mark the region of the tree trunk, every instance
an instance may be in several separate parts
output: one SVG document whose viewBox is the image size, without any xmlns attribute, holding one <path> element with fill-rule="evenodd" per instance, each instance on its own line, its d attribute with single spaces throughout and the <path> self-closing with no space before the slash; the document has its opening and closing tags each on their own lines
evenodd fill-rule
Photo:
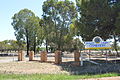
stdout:
<svg viewBox="0 0 120 80">
<path fill-rule="evenodd" d="M 61 45 L 58 43 L 58 50 L 62 50 L 60 49 Z"/>
<path fill-rule="evenodd" d="M 48 53 L 48 40 L 46 38 L 46 50 Z"/>
<path fill-rule="evenodd" d="M 58 49 L 56 50 L 61 50 L 61 38 L 60 36 L 58 43 Z"/>
<path fill-rule="evenodd" d="M 33 49 L 35 55 L 36 52 L 36 37 L 34 37 L 34 48 Z"/>
<path fill-rule="evenodd" d="M 30 47 L 28 35 L 29 34 L 27 28 L 26 30 L 26 38 L 27 42 L 26 40 L 27 44 L 27 57 L 29 54 L 29 45 Z"/>
<path fill-rule="evenodd" d="M 59 35 L 61 35 L 59 37 L 58 46 L 58 50 L 62 51 L 61 50 L 61 48 L 63 43 L 61 42 L 62 38 L 62 31 L 63 33 L 62 29 Z"/>
<path fill-rule="evenodd" d="M 35 55 L 36 51 L 36 43 L 34 43 L 34 51 L 33 49 Z"/>
<path fill-rule="evenodd" d="M 27 57 L 29 54 L 29 41 L 27 36 Z"/>
<path fill-rule="evenodd" d="M 119 56 L 118 50 L 117 47 L 117 42 L 116 37 L 117 36 L 113 35 L 114 43 L 114 48 L 116 52 L 117 56 Z"/>
</svg>

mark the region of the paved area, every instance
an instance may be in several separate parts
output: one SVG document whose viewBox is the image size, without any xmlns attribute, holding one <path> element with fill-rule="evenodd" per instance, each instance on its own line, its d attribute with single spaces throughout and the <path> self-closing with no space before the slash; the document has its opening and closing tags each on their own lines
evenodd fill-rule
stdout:
<svg viewBox="0 0 120 80">
<path fill-rule="evenodd" d="M 13 62 L 18 60 L 17 57 L 0 57 L 0 63 L 4 63 Z"/>
</svg>

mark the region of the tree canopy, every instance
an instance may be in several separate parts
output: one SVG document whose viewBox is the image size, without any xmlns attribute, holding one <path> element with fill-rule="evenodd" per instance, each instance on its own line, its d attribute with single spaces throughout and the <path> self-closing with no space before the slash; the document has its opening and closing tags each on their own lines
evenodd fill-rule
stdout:
<svg viewBox="0 0 120 80">
<path fill-rule="evenodd" d="M 81 37 L 83 40 L 84 41 L 91 41 L 95 36 L 99 36 L 103 38 L 105 40 L 112 38 L 115 40 L 115 46 L 118 40 L 119 42 L 120 38 L 120 1 L 118 0 L 76 0 L 76 6 L 74 2 L 67 0 L 45 0 L 42 6 L 43 13 L 41 19 L 34 14 L 31 10 L 25 9 L 21 10 L 12 17 L 13 20 L 12 25 L 15 31 L 15 35 L 18 42 L 20 44 L 24 42 L 26 43 L 27 47 L 27 53 L 29 50 L 33 50 L 36 51 L 36 48 L 45 43 L 47 52 L 50 47 L 50 49 L 59 50 L 68 50 L 78 48 L 78 49 L 83 48 L 83 45 L 79 38 L 75 38 L 77 37 Z"/>
<path fill-rule="evenodd" d="M 47 36 L 49 39 L 50 40 L 46 39 L 46 40 L 49 41 L 50 44 L 51 42 L 57 47 L 55 48 L 61 50 L 64 45 L 65 45 L 64 42 L 65 44 L 65 39 L 64 37 L 68 35 L 70 31 L 70 25 L 77 16 L 77 12 L 75 6 L 73 2 L 68 0 L 63 1 L 53 0 L 48 0 L 44 2 L 43 7 L 43 18 L 46 23 L 46 25 L 45 25 L 47 28 L 46 27 L 47 31 L 46 29 L 47 33 L 46 31 Z M 46 22 L 47 21 L 49 22 Z"/>
<path fill-rule="evenodd" d="M 16 38 L 19 42 L 23 41 L 26 42 L 27 46 L 27 55 L 29 50 L 34 50 L 35 51 L 36 50 L 37 42 L 37 38 L 39 35 L 38 34 L 40 30 L 40 26 L 39 25 L 40 19 L 36 16 L 35 15 L 32 11 L 27 9 L 22 9 L 24 10 L 21 10 L 12 17 L 13 21 L 12 24 L 15 31 L 15 34 Z"/>
</svg>

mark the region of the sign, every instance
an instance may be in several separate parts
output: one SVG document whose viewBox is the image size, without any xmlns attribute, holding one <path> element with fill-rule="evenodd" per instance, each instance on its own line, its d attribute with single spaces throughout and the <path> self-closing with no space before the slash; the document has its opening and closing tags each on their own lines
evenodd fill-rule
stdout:
<svg viewBox="0 0 120 80">
<path fill-rule="evenodd" d="M 103 41 L 102 38 L 99 37 L 99 36 L 95 36 L 97 37 L 94 37 L 92 41 L 86 42 L 85 43 L 85 49 L 111 49 L 111 47 L 110 42 L 106 41 Z"/>
</svg>

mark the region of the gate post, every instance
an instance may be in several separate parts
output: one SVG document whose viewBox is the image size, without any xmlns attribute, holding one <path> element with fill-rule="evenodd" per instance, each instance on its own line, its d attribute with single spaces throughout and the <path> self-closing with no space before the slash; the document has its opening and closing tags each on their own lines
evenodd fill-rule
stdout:
<svg viewBox="0 0 120 80">
<path fill-rule="evenodd" d="M 34 59 L 34 51 L 29 51 L 29 61 L 33 61 Z"/>
<path fill-rule="evenodd" d="M 74 58 L 76 65 L 80 65 L 80 54 L 78 50 L 75 50 L 74 53 Z"/>
<path fill-rule="evenodd" d="M 21 61 L 21 51 L 18 51 L 18 61 Z"/>
<path fill-rule="evenodd" d="M 47 52 L 46 51 L 42 51 L 41 54 L 41 60 L 42 62 L 46 62 L 47 60 Z"/>
<path fill-rule="evenodd" d="M 60 55 L 62 55 L 61 51 L 55 51 L 55 64 L 61 64 L 62 62 L 62 56 Z"/>
<path fill-rule="evenodd" d="M 24 53 L 21 49 L 19 52 L 18 50 L 18 61 L 24 61 Z"/>
</svg>

